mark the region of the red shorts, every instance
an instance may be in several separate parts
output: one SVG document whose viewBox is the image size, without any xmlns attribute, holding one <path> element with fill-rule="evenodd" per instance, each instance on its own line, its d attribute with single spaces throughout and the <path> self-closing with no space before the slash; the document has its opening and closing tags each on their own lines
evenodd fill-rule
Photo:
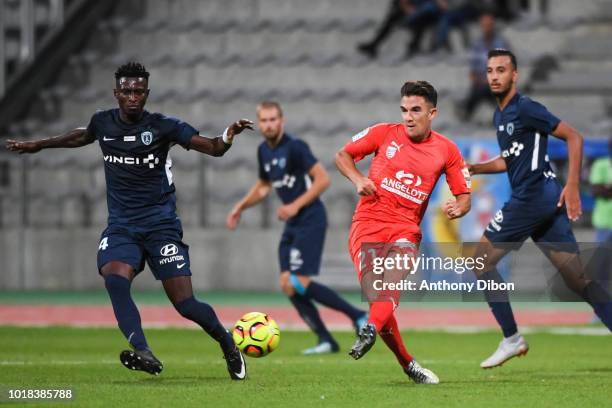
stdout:
<svg viewBox="0 0 612 408">
<path fill-rule="evenodd" d="M 397 250 L 398 246 L 401 252 L 407 252 L 412 255 L 416 253 L 421 239 L 421 235 L 419 227 L 413 224 L 404 224 L 382 223 L 371 221 L 354 221 L 349 234 L 349 252 L 356 269 L 359 281 L 361 281 L 363 265 L 367 265 L 371 263 L 366 259 L 362 260 L 362 250 L 366 249 L 364 257 L 368 256 L 369 249 L 375 250 L 376 256 L 385 256 L 392 248 Z"/>
</svg>

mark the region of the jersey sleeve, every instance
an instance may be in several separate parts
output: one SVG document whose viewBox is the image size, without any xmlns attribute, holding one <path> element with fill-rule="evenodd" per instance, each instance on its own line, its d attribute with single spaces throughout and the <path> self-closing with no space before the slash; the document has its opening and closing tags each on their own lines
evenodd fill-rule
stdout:
<svg viewBox="0 0 612 408">
<path fill-rule="evenodd" d="M 294 140 L 292 146 L 292 161 L 298 165 L 302 169 L 304 173 L 308 173 L 311 169 L 318 161 L 310 149 L 307 143 L 301 140 Z"/>
<path fill-rule="evenodd" d="M 259 149 L 258 147 L 257 155 L 258 167 L 259 179 L 266 181 L 269 181 L 269 177 L 265 171 L 261 152 L 261 145 Z"/>
<path fill-rule="evenodd" d="M 448 148 L 448 155 L 445 170 L 445 172 L 447 183 L 453 195 L 455 196 L 471 192 L 471 178 L 467 167 L 457 146 L 453 143 L 449 141 Z"/>
<path fill-rule="evenodd" d="M 167 118 L 173 122 L 173 127 L 170 133 L 169 137 L 171 142 L 176 143 L 180 145 L 184 148 L 188 150 L 190 146 L 191 142 L 191 138 L 199 133 L 194 127 L 187 123 L 175 118 Z"/>
<path fill-rule="evenodd" d="M 561 121 L 561 120 L 551 113 L 550 113 L 546 107 L 539 103 L 527 98 L 525 98 L 519 106 L 519 116 L 522 122 L 526 125 L 547 134 L 552 133 L 557 127 Z"/>
<path fill-rule="evenodd" d="M 97 111 L 94 115 L 93 114 L 86 129 L 87 133 L 94 136 L 97 140 L 98 139 L 97 135 L 98 133 L 97 124 L 99 116 L 101 112 Z"/>
<path fill-rule="evenodd" d="M 593 185 L 601 184 L 605 184 L 609 181 L 606 178 L 606 165 L 604 161 L 598 158 L 592 165 L 589 177 L 589 183 Z"/>
<path fill-rule="evenodd" d="M 380 145 L 382 144 L 387 133 L 388 124 L 378 124 L 376 125 L 365 129 L 353 136 L 351 140 L 344 147 L 344 151 L 351 155 L 356 162 L 361 160 L 368 155 L 377 151 Z"/>
</svg>

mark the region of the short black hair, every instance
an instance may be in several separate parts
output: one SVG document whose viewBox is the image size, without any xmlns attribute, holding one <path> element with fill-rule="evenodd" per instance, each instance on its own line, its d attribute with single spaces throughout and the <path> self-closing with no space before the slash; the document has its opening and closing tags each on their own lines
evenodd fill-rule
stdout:
<svg viewBox="0 0 612 408">
<path fill-rule="evenodd" d="M 433 86 L 429 82 L 425 81 L 408 81 L 402 86 L 401 91 L 401 97 L 408 96 L 419 96 L 423 97 L 426 101 L 430 103 L 435 107 L 437 106 L 437 92 Z"/>
<path fill-rule="evenodd" d="M 115 73 L 115 79 L 118 80 L 123 77 L 128 78 L 144 78 L 148 81 L 150 73 L 146 69 L 144 65 L 138 62 L 128 62 L 118 67 Z"/>
<path fill-rule="evenodd" d="M 489 59 L 500 56 L 508 56 L 511 60 L 514 70 L 517 70 L 518 67 L 516 55 L 511 51 L 507 49 L 499 48 L 495 48 L 497 49 L 493 49 L 488 52 L 488 59 Z"/>
</svg>

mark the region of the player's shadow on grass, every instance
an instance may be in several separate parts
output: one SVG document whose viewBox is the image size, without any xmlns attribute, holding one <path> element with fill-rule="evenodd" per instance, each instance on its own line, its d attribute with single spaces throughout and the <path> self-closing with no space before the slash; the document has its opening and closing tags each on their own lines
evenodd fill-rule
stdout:
<svg viewBox="0 0 612 408">
<path fill-rule="evenodd" d="M 193 376 L 171 377 L 165 376 L 142 378 L 136 378 L 132 380 L 120 380 L 112 381 L 112 384 L 121 385 L 144 386 L 149 386 L 153 384 L 160 385 L 188 385 L 193 384 L 194 386 L 201 385 L 203 380 L 210 384 L 212 383 L 227 384 L 228 380 L 227 376 L 201 375 L 203 376 Z"/>
<path fill-rule="evenodd" d="M 590 373 L 594 372 L 599 373 L 612 373 L 612 367 L 599 367 L 595 368 L 586 368 L 575 370 L 577 372 L 586 373 Z"/>
</svg>

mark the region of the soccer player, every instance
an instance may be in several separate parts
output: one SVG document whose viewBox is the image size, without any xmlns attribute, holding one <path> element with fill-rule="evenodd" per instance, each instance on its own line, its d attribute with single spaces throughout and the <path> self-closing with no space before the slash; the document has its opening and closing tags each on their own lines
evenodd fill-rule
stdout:
<svg viewBox="0 0 612 408">
<path fill-rule="evenodd" d="M 484 268 L 476 271 L 479 279 L 503 282 L 495 266 L 510 250 L 519 248 L 526 239 L 531 237 L 545 255 L 560 272 L 568 286 L 590 304 L 605 325 L 612 330 L 612 305 L 609 295 L 600 284 L 587 278 L 578 256 L 578 249 L 569 220 L 576 221 L 581 214 L 579 184 L 582 155 L 582 136 L 567 123 L 554 116 L 544 106 L 517 92 L 518 69 L 515 55 L 506 49 L 493 49 L 488 54 L 487 78 L 489 86 L 497 101 L 498 107 L 494 115 L 494 122 L 501 154 L 488 162 L 468 165 L 471 174 L 485 174 L 507 172 L 512 190 L 512 195 L 487 226 L 476 250 L 476 257 L 485 257 Z M 527 354 L 529 345 L 518 331 L 506 290 L 485 291 L 485 296 L 493 314 L 502 329 L 504 337 L 496 351 L 480 364 L 483 369 L 499 366 L 512 357 Z M 568 147 L 569 167 L 566 185 L 562 188 L 548 161 L 547 144 L 549 134 L 566 141 Z"/>
<path fill-rule="evenodd" d="M 402 123 L 381 123 L 368 128 L 357 134 L 336 155 L 336 164 L 340 172 L 352 182 L 361 198 L 355 211 L 349 237 L 349 250 L 363 287 L 366 277 L 362 266 L 368 264 L 360 258 L 367 256 L 364 244 L 375 243 L 396 245 L 391 251 L 379 255 L 391 258 L 405 248 L 413 256 L 418 248 L 421 238 L 420 223 L 428 204 L 429 197 L 440 175 L 444 173 L 454 198 L 443 206 L 448 219 L 460 218 L 470 210 L 470 196 L 469 175 L 459 150 L 453 142 L 431 129 L 431 124 L 437 113 L 437 91 L 427 81 L 405 82 L 401 89 L 400 107 Z M 362 328 L 350 354 L 355 360 L 362 357 L 372 348 L 378 334 L 394 354 L 406 374 L 417 383 L 436 384 L 440 381 L 433 372 L 420 366 L 407 351 L 403 343 L 394 313 L 399 301 L 399 291 L 379 292 L 380 297 L 370 301 L 368 324 Z M 371 153 L 375 153 L 367 177 L 357 169 L 355 163 Z"/>
<path fill-rule="evenodd" d="M 259 177 L 255 184 L 242 200 L 235 205 L 227 217 L 227 227 L 232 230 L 237 227 L 242 211 L 261 202 L 273 187 L 283 204 L 277 211 L 278 218 L 286 223 L 279 245 L 280 285 L 302 318 L 318 337 L 318 345 L 305 350 L 303 354 L 319 354 L 339 351 L 339 346 L 325 326 L 313 301 L 317 302 L 343 313 L 350 318 L 357 330 L 367 322 L 367 315 L 364 311 L 356 308 L 344 300 L 332 289 L 312 279 L 319 271 L 327 224 L 325 208 L 319 197 L 330 185 L 329 177 L 323 166 L 313 155 L 308 145 L 303 141 L 285 133 L 283 113 L 280 104 L 270 101 L 264 101 L 257 106 L 258 126 L 265 140 L 259 146 L 257 155 L 259 168 Z"/>
<path fill-rule="evenodd" d="M 246 379 L 246 364 L 232 337 L 219 321 L 212 307 L 195 299 L 193 295 L 188 247 L 182 240 L 182 225 L 176 214 L 176 201 L 169 150 L 175 144 L 213 156 L 222 156 L 230 147 L 235 136 L 247 128 L 252 129 L 252 122 L 244 119 L 231 123 L 222 136 L 211 139 L 200 136 L 197 130 L 185 122 L 156 113 L 143 110 L 149 94 L 149 74 L 141 63 L 130 62 L 117 68 L 114 94 L 119 108 L 95 112 L 87 128 L 78 128 L 60 136 L 34 141 L 7 140 L 7 149 L 21 153 L 33 153 L 50 148 L 76 148 L 90 144 L 97 140 L 102 151 L 107 188 L 108 226 L 102 234 L 99 244 L 97 262 L 99 273 L 103 277 L 119 327 L 133 349 L 124 351 L 119 356 L 124 367 L 157 375 L 163 370 L 162 364 L 153 354 L 143 332 L 140 315 L 130 293 L 131 282 L 143 268 L 146 260 L 156 279 L 161 280 L 167 295 L 176 309 L 182 316 L 195 322 L 220 344 L 231 379 L 239 380 Z"/>
</svg>

